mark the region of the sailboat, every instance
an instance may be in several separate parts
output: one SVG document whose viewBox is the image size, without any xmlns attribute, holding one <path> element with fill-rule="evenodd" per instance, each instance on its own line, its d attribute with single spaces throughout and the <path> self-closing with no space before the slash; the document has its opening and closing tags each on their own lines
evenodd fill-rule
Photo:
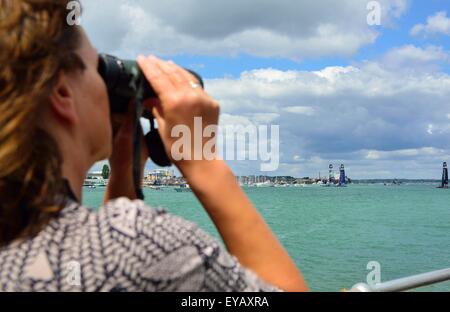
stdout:
<svg viewBox="0 0 450 312">
<path fill-rule="evenodd" d="M 329 167 L 329 175 L 328 182 L 322 185 L 324 187 L 329 187 L 333 185 L 334 178 L 333 175 L 333 164 L 330 164 Z"/>
<path fill-rule="evenodd" d="M 448 169 L 447 162 L 444 162 L 443 165 L 443 170 L 442 177 L 441 186 L 437 187 L 443 189 L 447 189 L 449 188 L 448 181 L 449 183 L 448 176 Z"/>
<path fill-rule="evenodd" d="M 346 184 L 346 180 L 345 169 L 344 164 L 341 164 L 340 169 L 340 173 L 339 182 L 337 186 L 340 187 L 344 187 L 348 186 Z"/>
</svg>

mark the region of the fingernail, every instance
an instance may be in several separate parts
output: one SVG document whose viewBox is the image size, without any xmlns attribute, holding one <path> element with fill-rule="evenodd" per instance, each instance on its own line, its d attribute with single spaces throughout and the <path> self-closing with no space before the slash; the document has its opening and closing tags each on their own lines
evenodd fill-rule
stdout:
<svg viewBox="0 0 450 312">
<path fill-rule="evenodd" d="M 138 61 L 140 62 L 145 60 L 145 57 L 142 55 L 138 55 L 137 60 Z"/>
</svg>

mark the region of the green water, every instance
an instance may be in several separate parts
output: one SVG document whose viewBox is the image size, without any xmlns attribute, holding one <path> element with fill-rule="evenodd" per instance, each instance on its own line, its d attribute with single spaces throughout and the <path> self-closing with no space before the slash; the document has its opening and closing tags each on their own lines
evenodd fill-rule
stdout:
<svg viewBox="0 0 450 312">
<path fill-rule="evenodd" d="M 358 282 L 365 282 L 369 272 L 366 268 L 369 261 L 378 261 L 381 265 L 381 277 L 383 281 L 450 267 L 450 190 L 435 189 L 433 185 L 407 185 L 401 186 L 363 185 L 353 185 L 347 188 L 306 187 L 302 188 L 245 188 L 246 192 L 300 268 L 313 291 L 338 291 L 344 288 L 349 288 Z M 192 193 L 178 193 L 171 189 L 160 191 L 145 189 L 146 203 L 154 207 L 163 207 L 173 213 L 195 222 L 202 228 L 218 238 L 219 236 L 212 223 L 195 198 Z M 85 206 L 98 207 L 102 200 L 104 189 L 85 189 L 83 195 Z M 433 291 L 450 291 L 450 283 L 444 283 L 423 289 Z"/>
</svg>

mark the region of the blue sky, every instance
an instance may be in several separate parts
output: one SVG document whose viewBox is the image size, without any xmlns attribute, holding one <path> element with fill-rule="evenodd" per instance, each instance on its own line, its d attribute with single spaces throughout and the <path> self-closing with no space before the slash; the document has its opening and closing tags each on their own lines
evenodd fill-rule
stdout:
<svg viewBox="0 0 450 312">
<path fill-rule="evenodd" d="M 315 176 L 320 171 L 325 172 L 329 163 L 345 163 L 351 178 L 439 178 L 442 161 L 450 161 L 450 0 L 378 0 L 382 10 L 381 26 L 367 26 L 367 0 L 318 0 L 313 2 L 297 0 L 249 0 L 235 1 L 169 0 L 165 1 L 113 0 L 106 3 L 97 0 L 83 1 L 84 11 L 82 23 L 98 50 L 131 59 L 140 54 L 154 54 L 195 70 L 206 79 L 207 91 L 222 104 L 222 125 L 234 124 L 280 125 L 280 167 L 272 175 Z M 261 174 L 259 162 L 235 161 L 229 164 L 239 174 Z"/>
</svg>

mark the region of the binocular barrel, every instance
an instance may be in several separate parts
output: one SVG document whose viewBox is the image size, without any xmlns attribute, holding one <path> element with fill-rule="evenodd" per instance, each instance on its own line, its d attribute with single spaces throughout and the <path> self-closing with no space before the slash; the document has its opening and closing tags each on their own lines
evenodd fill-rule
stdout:
<svg viewBox="0 0 450 312">
<path fill-rule="evenodd" d="M 99 54 L 99 62 L 98 71 L 106 84 L 110 103 L 111 113 L 118 114 L 126 114 L 132 100 L 136 99 L 142 101 L 157 96 L 146 78 L 135 61 L 127 60 L 122 60 L 116 57 L 105 54 Z M 164 146 L 159 133 L 155 127 L 154 118 L 150 112 L 144 111 L 142 116 L 136 111 L 134 116 L 135 120 L 134 123 L 138 124 L 140 116 L 150 120 L 150 131 L 145 137 L 149 156 L 155 164 L 162 167 L 171 166 L 171 161 L 165 151 Z M 196 77 L 203 89 L 204 85 L 202 78 L 195 72 L 188 70 L 192 75 Z M 134 154 L 139 156 L 139 139 L 135 139 L 134 145 Z M 135 182 L 135 188 L 138 189 L 138 176 L 136 173 Z M 132 167 L 138 168 L 137 159 Z"/>
<path fill-rule="evenodd" d="M 106 85 L 108 90 L 109 97 L 112 113 L 126 113 L 130 102 L 136 95 L 140 88 L 143 88 L 143 99 L 147 99 L 155 97 L 157 96 L 135 61 L 127 60 L 122 60 L 113 56 L 105 54 L 99 54 L 99 65 L 98 70 Z M 188 70 L 191 74 L 195 76 L 203 88 L 204 86 L 201 76 L 193 71 Z"/>
</svg>

